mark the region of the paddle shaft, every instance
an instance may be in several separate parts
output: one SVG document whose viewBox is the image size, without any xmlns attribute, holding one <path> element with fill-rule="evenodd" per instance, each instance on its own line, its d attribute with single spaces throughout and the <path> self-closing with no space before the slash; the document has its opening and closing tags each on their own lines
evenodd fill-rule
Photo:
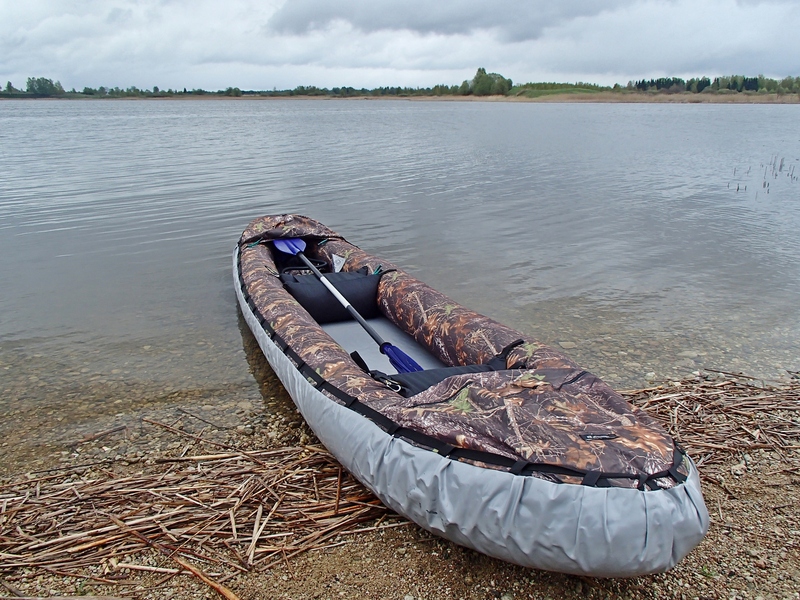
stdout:
<svg viewBox="0 0 800 600">
<path fill-rule="evenodd" d="M 326 288 L 359 323 L 367 332 L 379 346 L 383 347 L 387 342 L 380 337 L 379 335 L 367 322 L 349 302 L 333 285 L 314 265 L 302 252 L 297 252 L 296 254 L 321 282 Z"/>
</svg>

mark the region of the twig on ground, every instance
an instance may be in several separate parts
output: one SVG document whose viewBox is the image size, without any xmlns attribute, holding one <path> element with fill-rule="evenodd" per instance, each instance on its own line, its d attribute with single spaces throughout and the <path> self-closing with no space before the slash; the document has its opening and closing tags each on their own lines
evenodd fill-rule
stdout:
<svg viewBox="0 0 800 600">
<path fill-rule="evenodd" d="M 0 574 L 15 574 L 28 569 L 116 585 L 131 584 L 114 578 L 125 568 L 129 574 L 166 574 L 166 579 L 188 572 L 225 597 L 237 597 L 221 583 L 249 570 L 270 568 L 311 550 L 336 547 L 344 543 L 342 537 L 411 524 L 380 505 L 376 498 L 342 468 L 323 447 L 308 446 L 248 451 L 148 419 L 143 420 L 162 430 L 191 440 L 198 449 L 194 456 L 152 456 L 137 474 L 117 474 L 103 468 L 107 461 L 51 469 L 19 476 L 0 484 Z M 735 459 L 745 465 L 752 450 L 765 449 L 780 457 L 786 466 L 764 475 L 800 475 L 797 449 L 800 445 L 800 379 L 775 386 L 753 378 L 722 372 L 725 378 L 699 377 L 674 384 L 622 392 L 632 404 L 665 426 L 703 468 L 702 475 L 733 497 L 732 486 L 705 469 Z M 180 568 L 140 564 L 139 555 L 154 548 Z M 212 565 L 213 575 L 188 562 L 186 557 Z M 0 579 L 1 586 L 14 595 L 24 593 Z M 117 428 L 95 435 L 99 436 L 121 430 Z"/>
</svg>

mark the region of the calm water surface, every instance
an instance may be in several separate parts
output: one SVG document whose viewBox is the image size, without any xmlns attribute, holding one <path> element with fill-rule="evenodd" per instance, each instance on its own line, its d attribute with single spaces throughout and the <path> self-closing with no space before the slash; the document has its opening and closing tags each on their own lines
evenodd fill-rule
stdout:
<svg viewBox="0 0 800 600">
<path fill-rule="evenodd" d="M 261 397 L 245 353 L 253 345 L 239 322 L 231 281 L 230 254 L 248 221 L 262 214 L 296 212 L 318 219 L 369 251 L 389 258 L 466 305 L 557 345 L 618 387 L 643 386 L 645 379 L 674 379 L 704 366 L 772 378 L 800 368 L 800 106 L 518 104 L 382 101 L 0 101 L 0 437 L 0 457 L 24 437 L 60 442 L 97 426 L 97 418 L 117 418 L 162 405 L 237 411 L 259 406 Z"/>
</svg>

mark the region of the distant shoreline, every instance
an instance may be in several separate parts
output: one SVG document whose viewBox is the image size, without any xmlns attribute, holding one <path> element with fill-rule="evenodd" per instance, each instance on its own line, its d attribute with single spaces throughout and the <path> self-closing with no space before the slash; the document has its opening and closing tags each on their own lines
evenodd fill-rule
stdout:
<svg viewBox="0 0 800 600">
<path fill-rule="evenodd" d="M 659 93 L 610 92 L 549 94 L 534 98 L 522 96 L 473 96 L 446 95 L 436 96 L 394 96 L 390 95 L 374 96 L 369 95 L 340 97 L 327 95 L 309 96 L 304 95 L 284 96 L 245 94 L 241 96 L 179 94 L 170 96 L 105 98 L 68 96 L 56 97 L 41 97 L 37 98 L 0 96 L 0 100 L 57 101 L 73 100 L 86 101 L 199 101 L 203 100 L 220 101 L 263 101 L 284 100 L 317 101 L 345 100 L 350 101 L 388 101 L 441 102 L 511 102 L 534 103 L 602 103 L 647 104 L 659 103 L 674 104 L 800 104 L 800 94 L 753 93 L 703 94 L 685 92 L 671 94 Z"/>
<path fill-rule="evenodd" d="M 499 102 L 548 103 L 647 103 L 698 104 L 800 104 L 800 94 L 745 94 L 741 93 L 731 94 L 700 94 L 694 93 L 660 94 L 621 92 L 569 93 L 545 95 L 535 98 L 520 96 L 422 96 L 399 98 L 414 101 Z M 375 97 L 366 96 L 353 99 L 383 99 L 386 97 Z"/>
</svg>

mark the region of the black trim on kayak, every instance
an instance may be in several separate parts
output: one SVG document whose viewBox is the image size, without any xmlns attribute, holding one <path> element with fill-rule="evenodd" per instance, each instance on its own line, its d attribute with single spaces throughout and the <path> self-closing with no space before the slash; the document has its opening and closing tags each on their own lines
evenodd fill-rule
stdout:
<svg viewBox="0 0 800 600">
<path fill-rule="evenodd" d="M 678 470 L 685 457 L 685 451 L 674 442 L 673 463 L 669 469 L 649 475 L 625 473 L 607 473 L 515 459 L 485 451 L 453 446 L 429 435 L 403 426 L 368 406 L 355 397 L 338 388 L 326 380 L 303 360 L 301 356 L 275 331 L 260 311 L 247 290 L 242 274 L 241 244 L 237 250 L 237 268 L 240 288 L 247 304 L 268 336 L 295 365 L 298 370 L 317 389 L 329 394 L 342 402 L 345 407 L 367 418 L 393 437 L 402 438 L 453 460 L 463 459 L 504 468 L 514 475 L 530 476 L 534 473 L 549 475 L 549 480 L 559 483 L 564 483 L 558 476 L 568 476 L 581 478 L 581 485 L 592 487 L 612 487 L 611 479 L 636 480 L 639 491 L 661 489 L 655 480 L 669 476 L 678 484 L 684 483 L 688 477 Z M 576 375 L 571 382 L 585 375 L 584 371 Z M 511 345 L 506 352 L 522 342 L 521 340 Z"/>
</svg>

